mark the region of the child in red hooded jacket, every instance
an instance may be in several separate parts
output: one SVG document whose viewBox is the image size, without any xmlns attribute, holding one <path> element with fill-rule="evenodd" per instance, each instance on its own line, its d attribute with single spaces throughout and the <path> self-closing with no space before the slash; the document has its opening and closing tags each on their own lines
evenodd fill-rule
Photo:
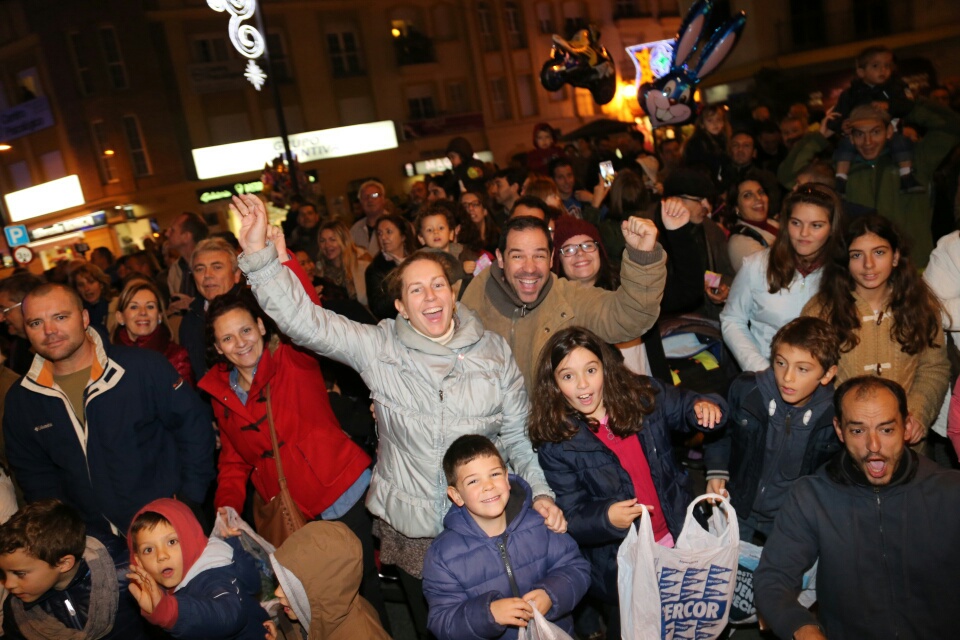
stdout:
<svg viewBox="0 0 960 640">
<path fill-rule="evenodd" d="M 240 547 L 238 537 L 226 541 L 205 536 L 197 519 L 186 505 L 174 499 L 162 498 L 149 503 L 136 514 L 127 533 L 131 556 L 130 591 L 140 606 L 142 615 L 152 624 L 160 627 L 175 637 L 202 640 L 262 640 L 267 633 L 264 624 L 269 618 L 255 596 L 260 589 L 259 574 L 251 557 Z"/>
<path fill-rule="evenodd" d="M 533 131 L 533 138 L 534 148 L 527 153 L 527 165 L 530 172 L 542 175 L 550 176 L 549 169 L 550 162 L 557 158 L 566 157 L 562 148 L 557 145 L 556 132 L 549 123 L 542 122 L 535 125 Z"/>
</svg>

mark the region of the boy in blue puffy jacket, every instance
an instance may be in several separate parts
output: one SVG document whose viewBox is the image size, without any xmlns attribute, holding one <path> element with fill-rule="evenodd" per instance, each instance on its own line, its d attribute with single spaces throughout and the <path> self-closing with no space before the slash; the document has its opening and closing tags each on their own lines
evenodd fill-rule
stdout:
<svg viewBox="0 0 960 640">
<path fill-rule="evenodd" d="M 133 518 L 128 535 L 131 556 L 130 591 L 138 603 L 146 620 L 177 638 L 197 640 L 262 640 L 266 635 L 265 623 L 269 617 L 255 597 L 261 586 L 254 559 L 241 548 L 237 537 L 227 541 L 205 537 L 197 519 L 186 505 L 174 499 L 162 498 L 147 504 Z"/>
<path fill-rule="evenodd" d="M 584 595 L 590 583 L 589 565 L 570 536 L 549 531 L 540 515 L 532 509 L 531 489 L 520 477 L 508 474 L 497 448 L 489 439 L 479 435 L 467 435 L 456 439 L 444 456 L 443 467 L 448 483 L 448 495 L 454 503 L 444 519 L 444 532 L 433 542 L 426 555 L 423 573 L 423 590 L 429 606 L 428 628 L 439 640 L 477 638 L 517 638 L 519 631 L 533 616 L 533 607 L 568 633 L 573 635 L 572 610 Z"/>
</svg>

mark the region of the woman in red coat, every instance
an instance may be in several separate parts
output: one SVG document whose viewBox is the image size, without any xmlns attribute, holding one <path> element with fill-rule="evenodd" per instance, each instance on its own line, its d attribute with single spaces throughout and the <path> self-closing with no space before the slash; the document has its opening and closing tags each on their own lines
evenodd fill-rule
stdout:
<svg viewBox="0 0 960 640">
<path fill-rule="evenodd" d="M 218 361 L 201 380 L 198 386 L 212 396 L 214 412 L 220 431 L 222 448 L 219 457 L 215 504 L 219 511 L 228 506 L 242 512 L 248 478 L 264 504 L 279 494 L 280 488 L 270 435 L 266 401 L 268 388 L 283 468 L 292 497 L 307 518 L 342 521 L 357 535 L 364 547 L 364 577 L 361 594 L 383 614 L 383 603 L 373 556 L 371 519 L 363 503 L 371 475 L 369 456 L 343 432 L 331 408 L 321 368 L 315 357 L 298 349 L 268 332 L 270 321 L 247 290 L 219 296 L 211 302 L 206 314 L 208 347 L 212 346 Z M 290 259 L 282 246 L 287 263 L 300 277 L 315 304 L 319 304 L 314 288 L 306 283 L 306 276 L 295 259 Z"/>
<path fill-rule="evenodd" d="M 159 289 L 149 280 L 137 278 L 130 281 L 123 290 L 119 298 L 116 314 L 117 326 L 112 337 L 115 344 L 153 349 L 163 354 L 174 367 L 180 376 L 192 386 L 195 384 L 193 372 L 186 349 L 174 341 L 170 330 L 165 321 L 165 311 Z"/>
</svg>

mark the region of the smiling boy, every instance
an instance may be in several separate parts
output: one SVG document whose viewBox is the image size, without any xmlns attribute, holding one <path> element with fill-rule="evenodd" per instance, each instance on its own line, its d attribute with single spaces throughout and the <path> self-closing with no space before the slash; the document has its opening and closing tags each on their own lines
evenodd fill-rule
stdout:
<svg viewBox="0 0 960 640">
<path fill-rule="evenodd" d="M 531 508 L 531 489 L 521 478 L 508 474 L 497 447 L 482 435 L 466 435 L 455 440 L 444 456 L 443 467 L 448 483 L 448 495 L 454 504 L 444 519 L 445 530 L 433 543 L 427 552 L 423 573 L 423 590 L 429 605 L 428 627 L 438 640 L 476 638 L 517 638 L 518 632 L 533 616 L 534 605 L 548 619 L 572 634 L 573 627 L 570 613 L 585 593 L 589 584 L 589 566 L 570 535 L 549 532 L 540 515 Z"/>
<path fill-rule="evenodd" d="M 728 496 L 737 512 L 742 540 L 762 545 L 772 529 L 774 519 L 794 479 L 813 472 L 842 447 L 833 429 L 833 384 L 840 353 L 839 337 L 831 325 L 819 318 L 802 317 L 789 322 L 776 333 L 771 344 L 771 367 L 763 371 L 744 373 L 732 383 L 728 397 L 730 413 L 726 429 L 719 432 L 706 443 L 707 491 Z"/>
</svg>

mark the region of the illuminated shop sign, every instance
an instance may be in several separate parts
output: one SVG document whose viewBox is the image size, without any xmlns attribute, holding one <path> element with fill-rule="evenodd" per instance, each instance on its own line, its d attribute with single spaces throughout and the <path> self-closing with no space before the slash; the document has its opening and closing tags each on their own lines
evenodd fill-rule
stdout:
<svg viewBox="0 0 960 640">
<path fill-rule="evenodd" d="M 85 201 L 78 176 L 71 175 L 66 177 L 17 191 L 9 193 L 4 196 L 11 222 L 19 222 L 65 209 L 83 205 Z"/>
<path fill-rule="evenodd" d="M 72 232 L 88 230 L 94 228 L 107 225 L 106 214 L 105 210 L 92 213 L 44 227 L 35 229 L 29 231 L 30 240 L 35 241 Z"/>
<path fill-rule="evenodd" d="M 398 145 L 395 126 L 391 120 L 289 135 L 290 148 L 301 164 L 318 160 L 349 156 L 396 148 Z M 202 180 L 263 170 L 263 165 L 284 152 L 281 137 L 273 137 L 192 150 L 198 178 Z"/>
<path fill-rule="evenodd" d="M 412 177 L 416 175 L 424 175 L 440 173 L 454 168 L 448 157 L 439 157 L 412 163 L 406 163 L 404 166 L 404 172 L 408 177 Z M 492 152 L 488 151 L 475 152 L 473 157 L 483 162 L 494 163 L 494 158 Z"/>
</svg>

